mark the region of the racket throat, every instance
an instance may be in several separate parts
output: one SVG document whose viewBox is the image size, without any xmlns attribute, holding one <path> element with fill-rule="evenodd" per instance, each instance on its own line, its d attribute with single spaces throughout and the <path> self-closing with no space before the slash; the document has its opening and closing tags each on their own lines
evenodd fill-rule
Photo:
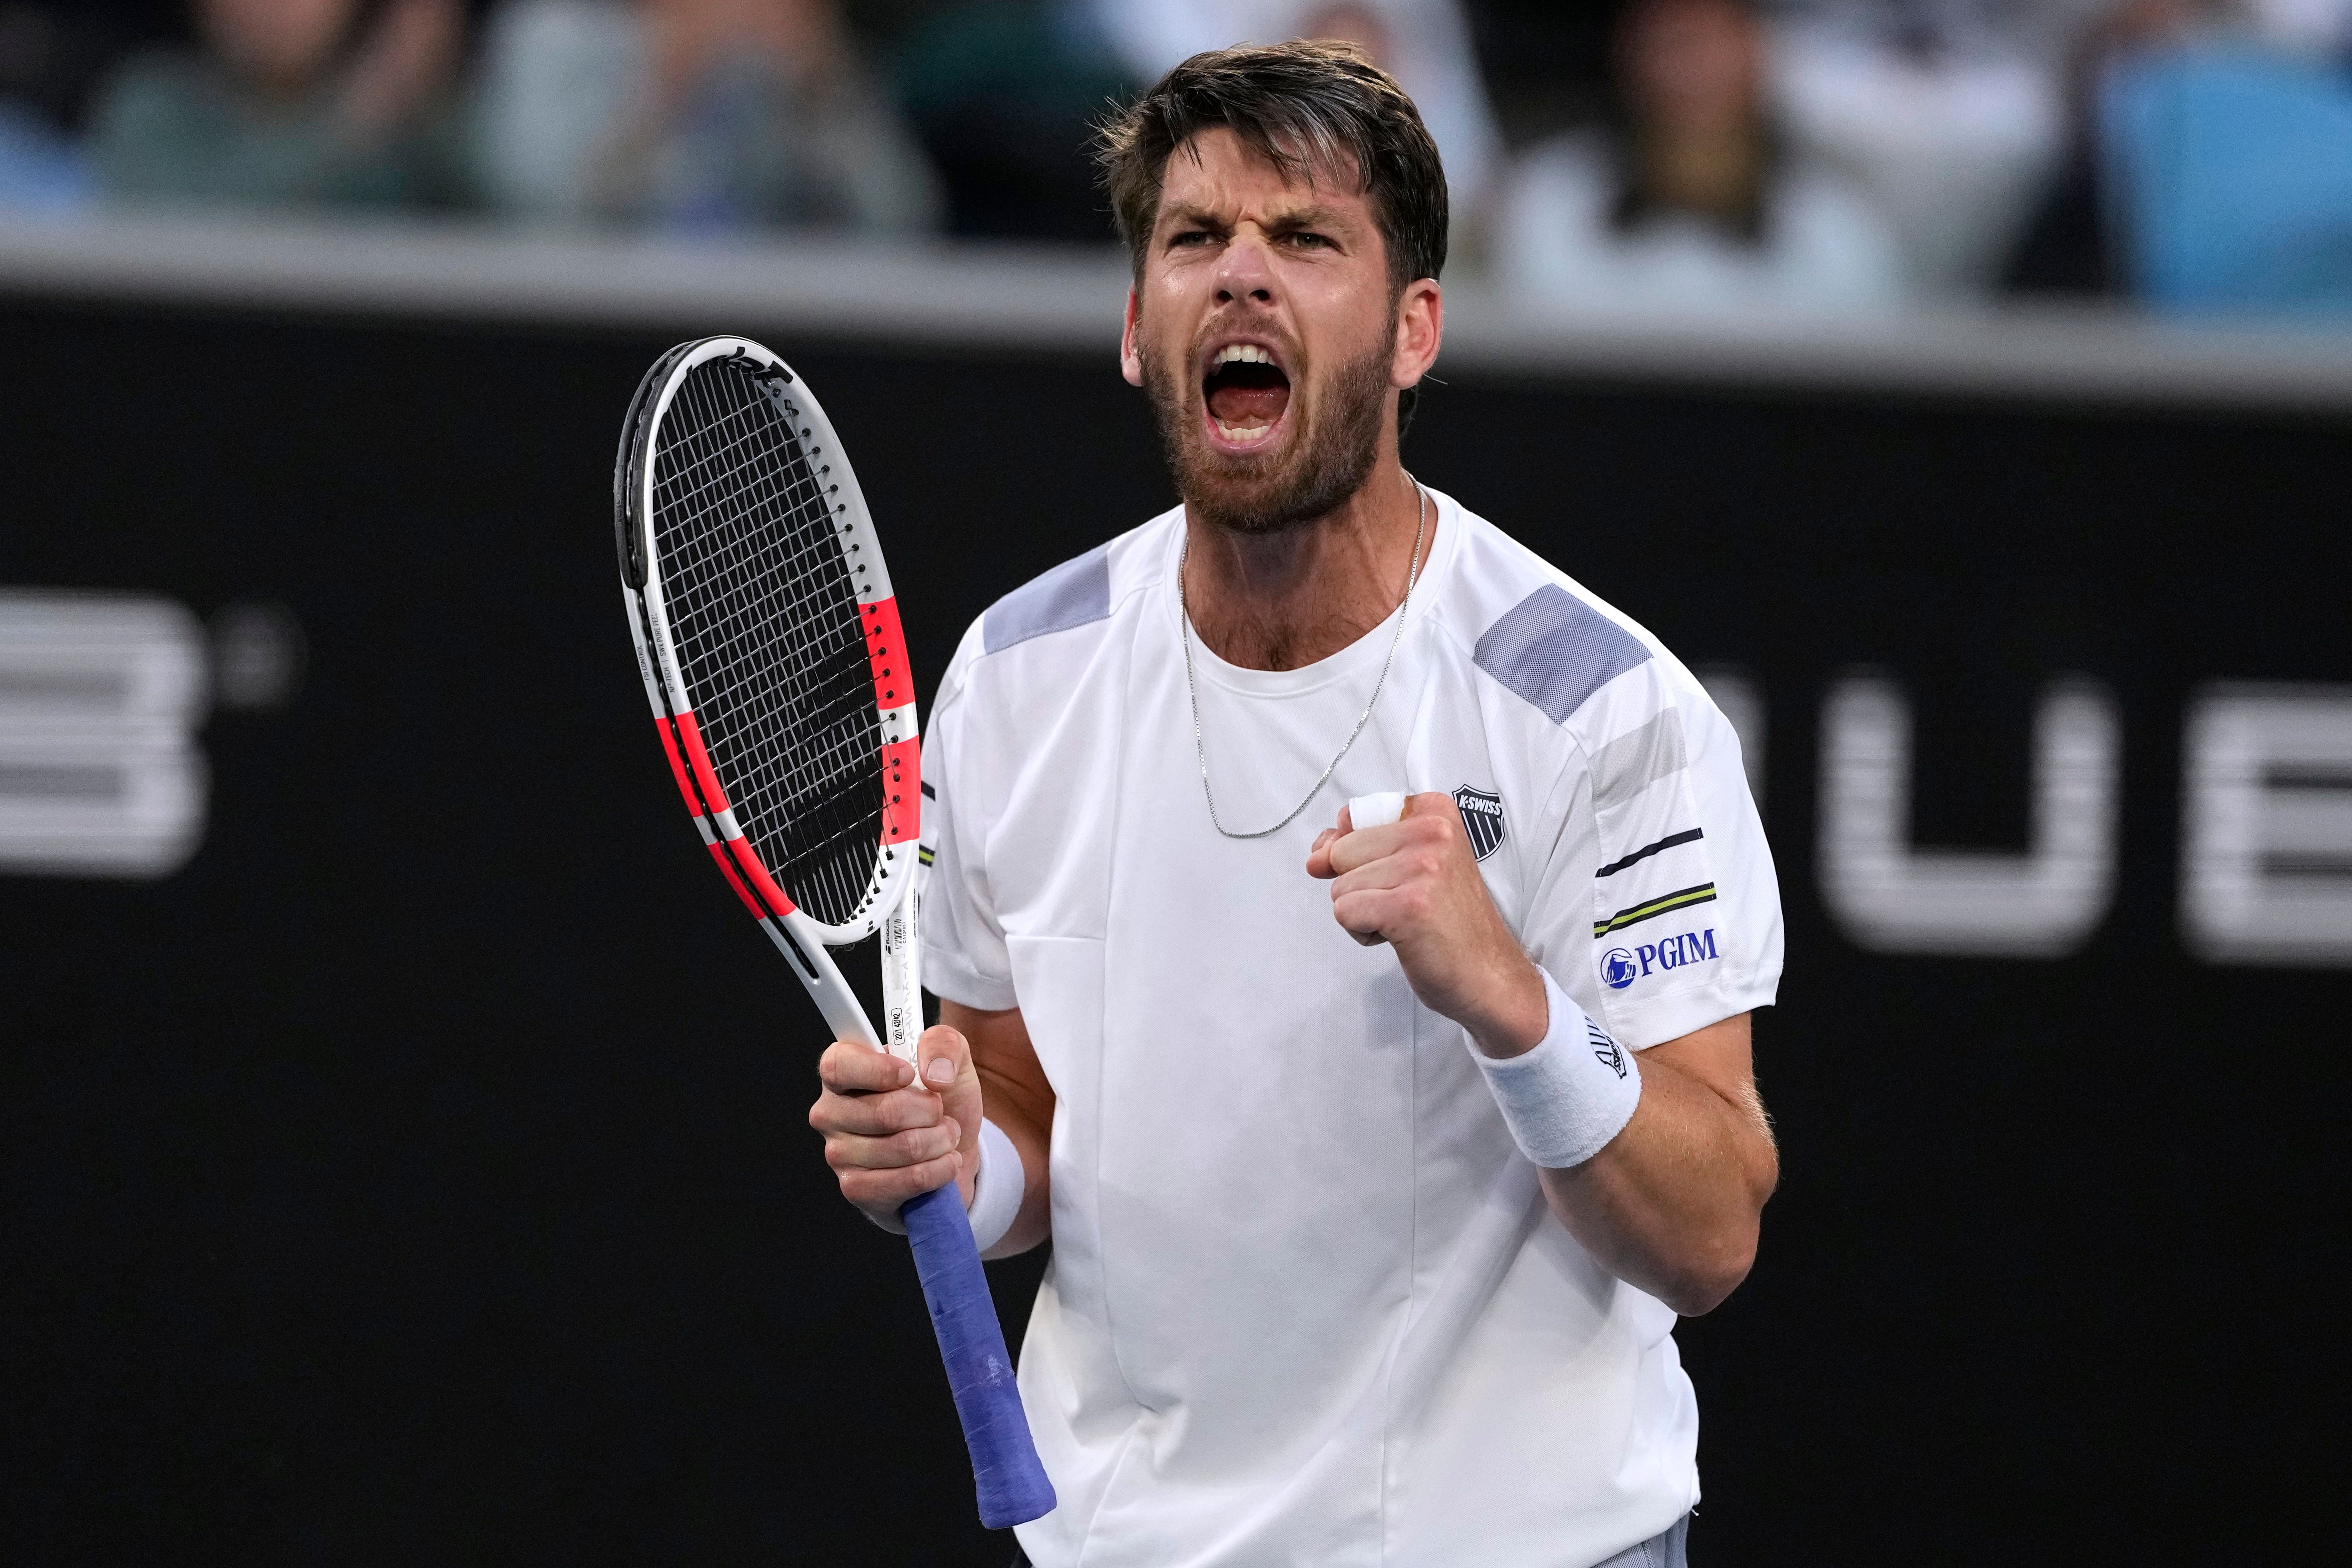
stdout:
<svg viewBox="0 0 2352 1568">
<path fill-rule="evenodd" d="M 780 918 L 772 917 L 761 922 L 777 947 L 784 952 L 831 1029 L 834 1039 L 855 1041 L 878 1048 L 883 1047 L 856 994 L 805 917 L 798 911 Z"/>
<path fill-rule="evenodd" d="M 816 963 L 811 957 L 811 950 L 795 938 L 785 922 L 774 917 L 767 917 L 761 922 L 774 940 L 777 946 L 794 963 L 796 972 L 803 977 L 804 984 L 814 984 L 822 978 Z"/>
<path fill-rule="evenodd" d="M 885 1048 L 910 1063 L 918 1061 L 918 1043 L 924 1028 L 920 984 L 919 922 L 915 882 L 911 879 L 894 908 L 880 924 Z"/>
</svg>

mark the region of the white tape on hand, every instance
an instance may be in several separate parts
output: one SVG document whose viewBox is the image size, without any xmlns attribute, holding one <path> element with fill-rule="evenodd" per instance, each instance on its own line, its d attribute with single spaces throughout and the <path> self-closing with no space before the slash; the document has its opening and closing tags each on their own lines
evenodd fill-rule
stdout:
<svg viewBox="0 0 2352 1568">
<path fill-rule="evenodd" d="M 1348 804 L 1352 828 L 1357 830 L 1394 823 L 1402 818 L 1407 796 L 1403 792 L 1379 792 L 1352 798 Z"/>
</svg>

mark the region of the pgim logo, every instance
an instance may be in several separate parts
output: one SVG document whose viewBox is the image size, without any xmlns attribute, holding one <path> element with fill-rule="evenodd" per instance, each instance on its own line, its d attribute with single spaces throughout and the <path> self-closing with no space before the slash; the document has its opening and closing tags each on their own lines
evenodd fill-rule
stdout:
<svg viewBox="0 0 2352 1568">
<path fill-rule="evenodd" d="M 1715 927 L 1668 936 L 1631 948 L 1614 947 L 1601 956 L 1601 967 L 1603 982 L 1612 989 L 1624 990 L 1644 976 L 1719 959 Z"/>
</svg>

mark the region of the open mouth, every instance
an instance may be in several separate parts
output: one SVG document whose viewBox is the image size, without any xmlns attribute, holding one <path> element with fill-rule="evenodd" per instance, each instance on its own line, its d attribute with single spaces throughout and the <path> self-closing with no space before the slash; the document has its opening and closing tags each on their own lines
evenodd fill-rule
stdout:
<svg viewBox="0 0 2352 1568">
<path fill-rule="evenodd" d="M 1224 346 L 1213 359 L 1203 383 L 1204 402 L 1210 418 L 1221 438 L 1236 446 L 1250 447 L 1265 440 L 1281 419 L 1290 398 L 1290 381 L 1265 349 L 1254 344 L 1240 343 Z"/>
</svg>

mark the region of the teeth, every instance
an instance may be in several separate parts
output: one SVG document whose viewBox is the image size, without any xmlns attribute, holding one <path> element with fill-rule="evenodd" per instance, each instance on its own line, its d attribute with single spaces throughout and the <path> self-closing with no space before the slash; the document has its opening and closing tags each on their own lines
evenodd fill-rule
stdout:
<svg viewBox="0 0 2352 1568">
<path fill-rule="evenodd" d="M 1272 363 L 1271 356 L 1263 349 L 1248 344 L 1232 344 L 1220 351 L 1213 363 L 1218 365 L 1232 363 Z"/>
<path fill-rule="evenodd" d="M 1244 428 L 1228 425 L 1212 416 L 1213 421 L 1221 435 L 1229 441 L 1242 445 L 1251 445 L 1264 439 L 1274 427 L 1271 424 Z"/>
</svg>

